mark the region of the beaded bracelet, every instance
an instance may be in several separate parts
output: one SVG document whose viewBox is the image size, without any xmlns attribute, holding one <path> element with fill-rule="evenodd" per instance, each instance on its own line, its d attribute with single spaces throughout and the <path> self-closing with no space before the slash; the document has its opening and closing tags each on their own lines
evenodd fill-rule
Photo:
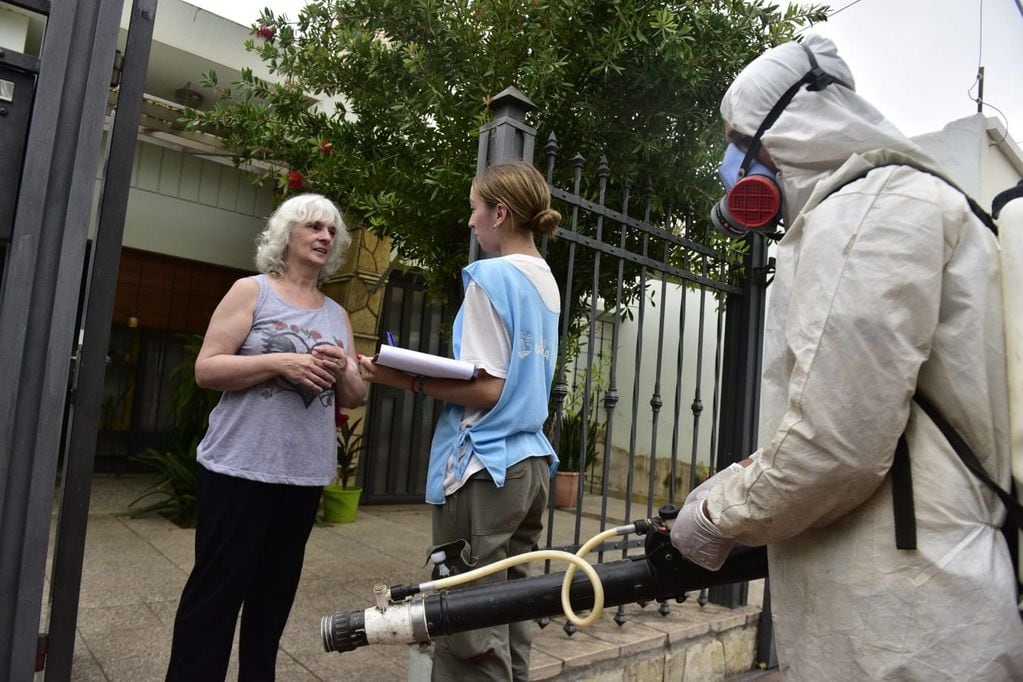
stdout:
<svg viewBox="0 0 1023 682">
<path fill-rule="evenodd" d="M 417 388 L 416 393 L 423 395 L 425 395 L 425 385 L 427 378 L 426 376 L 417 376 Z"/>
</svg>

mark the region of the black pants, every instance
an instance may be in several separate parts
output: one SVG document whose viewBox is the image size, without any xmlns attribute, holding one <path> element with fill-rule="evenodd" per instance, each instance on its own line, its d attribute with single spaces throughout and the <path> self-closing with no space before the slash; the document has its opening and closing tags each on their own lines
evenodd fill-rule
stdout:
<svg viewBox="0 0 1023 682">
<path fill-rule="evenodd" d="M 197 527 L 195 541 L 195 564 L 184 588 L 176 616 L 167 680 L 225 680 L 238 613 L 242 609 L 239 650 L 239 681 L 273 680 L 279 642 L 292 606 L 303 565 L 305 545 L 315 519 L 321 487 L 261 483 L 211 472 L 200 465 L 198 469 Z"/>
</svg>

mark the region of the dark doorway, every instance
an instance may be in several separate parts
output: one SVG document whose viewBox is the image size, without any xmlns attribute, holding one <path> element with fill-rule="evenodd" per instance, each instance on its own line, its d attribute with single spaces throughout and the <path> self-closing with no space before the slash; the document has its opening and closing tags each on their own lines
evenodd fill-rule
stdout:
<svg viewBox="0 0 1023 682">
<path fill-rule="evenodd" d="M 430 398 L 375 384 L 371 390 L 367 411 L 366 437 L 367 447 L 363 502 L 369 504 L 420 503 L 424 501 L 426 474 L 432 434 L 442 404 Z M 406 272 L 394 272 L 390 276 L 381 314 L 380 338 L 384 338 L 389 331 L 398 346 L 444 356 L 450 356 L 450 325 L 455 309 L 453 305 L 441 304 L 429 298 L 421 279 Z"/>
</svg>

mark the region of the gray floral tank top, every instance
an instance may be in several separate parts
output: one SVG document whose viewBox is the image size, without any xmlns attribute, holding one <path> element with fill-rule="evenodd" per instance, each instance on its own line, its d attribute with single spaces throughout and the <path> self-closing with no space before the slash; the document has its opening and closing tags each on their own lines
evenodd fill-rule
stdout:
<svg viewBox="0 0 1023 682">
<path fill-rule="evenodd" d="M 210 471 L 262 482 L 317 486 L 328 483 L 336 471 L 336 447 L 333 387 L 317 394 L 291 383 L 282 376 L 241 390 L 225 391 L 209 418 L 209 428 L 198 448 L 198 461 Z M 259 291 L 250 332 L 237 354 L 246 355 L 286 352 L 308 353 L 319 344 L 344 345 L 343 340 L 348 337 L 339 304 L 328 297 L 320 308 L 308 309 L 291 306 L 277 296 L 265 275 L 256 275 Z"/>
</svg>

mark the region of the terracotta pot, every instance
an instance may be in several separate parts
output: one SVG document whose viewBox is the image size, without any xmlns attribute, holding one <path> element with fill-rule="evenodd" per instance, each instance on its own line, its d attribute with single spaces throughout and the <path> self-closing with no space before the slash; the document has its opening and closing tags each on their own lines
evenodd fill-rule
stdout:
<svg viewBox="0 0 1023 682">
<path fill-rule="evenodd" d="M 555 477 L 555 507 L 560 508 L 576 508 L 578 500 L 578 486 L 579 472 L 564 472 L 558 471 Z"/>
</svg>

